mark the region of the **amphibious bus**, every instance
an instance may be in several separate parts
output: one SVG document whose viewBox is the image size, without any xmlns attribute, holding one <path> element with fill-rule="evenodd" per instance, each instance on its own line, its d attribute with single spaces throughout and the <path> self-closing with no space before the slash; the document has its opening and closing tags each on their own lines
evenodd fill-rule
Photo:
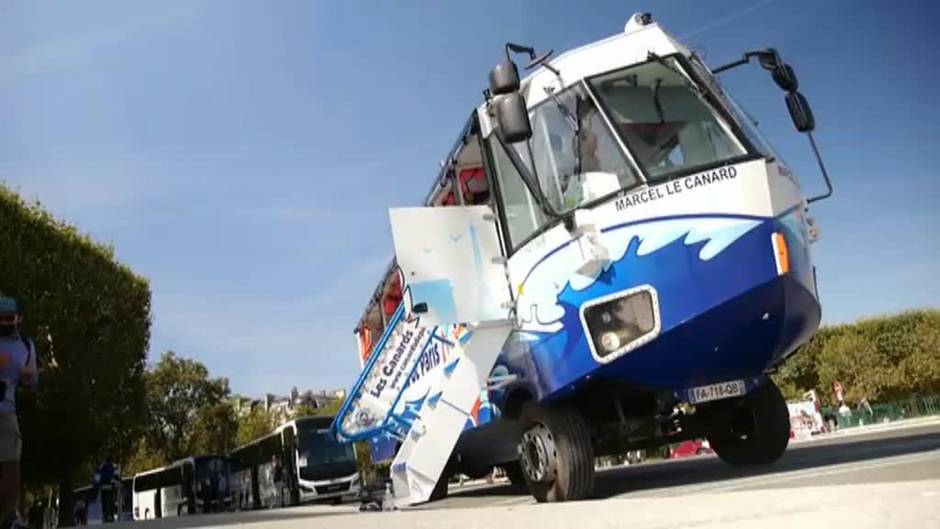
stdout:
<svg viewBox="0 0 940 529">
<path fill-rule="evenodd" d="M 472 111 L 422 205 L 428 210 L 488 206 L 502 254 L 475 262 L 505 264 L 505 317 L 513 326 L 440 479 L 455 471 L 478 476 L 497 466 L 505 466 L 511 478 L 525 483 L 538 501 L 564 501 L 588 497 L 594 488 L 594 457 L 705 437 L 721 459 L 733 465 L 761 465 L 778 459 L 787 447 L 790 428 L 786 403 L 768 375 L 814 335 L 821 313 L 810 249 L 819 234 L 808 205 L 832 194 L 831 184 L 813 139 L 814 118 L 793 70 L 773 48 L 748 52 L 734 62 L 713 68 L 644 13 L 631 17 L 622 33 L 557 56 L 512 43 L 490 75 L 483 102 Z M 764 69 L 782 92 L 796 130 L 806 133 L 828 190 L 817 197 L 804 197 L 799 181 L 715 75 L 750 62 Z M 422 299 L 412 291 L 410 305 L 398 310 L 409 278 L 397 267 L 403 258 L 400 250 L 356 327 L 360 354 L 367 360 L 388 328 L 415 313 L 442 310 L 433 296 Z M 443 367 L 427 348 L 411 373 L 411 390 L 431 378 L 417 374 Z M 353 402 L 347 421 L 336 425 L 341 434 L 351 423 L 375 421 L 367 414 L 355 415 Z M 521 80 L 513 57 L 527 56 L 529 75 Z M 383 438 L 387 458 L 404 435 Z M 441 229 L 437 222 L 426 222 L 426 232 Z M 434 259 L 430 247 L 424 255 L 409 260 Z M 404 397 L 397 406 L 417 406 Z"/>
<path fill-rule="evenodd" d="M 251 509 L 281 507 L 313 500 L 328 500 L 338 504 L 345 498 L 359 497 L 360 481 L 355 453 L 352 445 L 339 442 L 327 432 L 333 417 L 310 416 L 294 420 L 281 425 L 269 434 L 237 448 L 230 455 L 233 467 L 234 497 L 235 507 L 242 509 Z"/>
</svg>

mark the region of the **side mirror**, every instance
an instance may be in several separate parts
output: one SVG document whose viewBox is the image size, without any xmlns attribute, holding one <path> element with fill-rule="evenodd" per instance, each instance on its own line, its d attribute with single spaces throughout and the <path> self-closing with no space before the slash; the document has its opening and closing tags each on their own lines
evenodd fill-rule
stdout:
<svg viewBox="0 0 940 529">
<path fill-rule="evenodd" d="M 520 82 L 516 66 L 510 59 L 505 59 L 499 63 L 490 71 L 489 78 L 490 92 L 494 95 L 505 95 L 517 91 L 520 86 Z"/>
<path fill-rule="evenodd" d="M 769 48 L 762 51 L 754 52 L 758 57 L 760 65 L 765 69 L 772 72 L 778 70 L 783 63 L 778 52 L 773 48 Z"/>
<path fill-rule="evenodd" d="M 788 109 L 796 129 L 800 132 L 812 132 L 815 127 L 815 120 L 809 104 L 805 97 L 796 90 L 787 94 L 785 98 Z"/>
<path fill-rule="evenodd" d="M 780 88 L 786 92 L 795 92 L 799 86 L 798 80 L 793 69 L 789 64 L 781 63 L 778 68 L 772 71 L 772 78 Z"/>
<path fill-rule="evenodd" d="M 496 119 L 503 141 L 508 144 L 516 143 L 527 140 L 531 137 L 532 132 L 525 100 L 517 91 L 497 97 L 494 102 L 494 108 Z"/>
</svg>

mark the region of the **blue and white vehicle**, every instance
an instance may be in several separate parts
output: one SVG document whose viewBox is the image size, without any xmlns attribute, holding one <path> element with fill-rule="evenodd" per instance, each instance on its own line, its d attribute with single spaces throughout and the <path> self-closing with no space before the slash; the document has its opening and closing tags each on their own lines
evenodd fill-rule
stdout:
<svg viewBox="0 0 940 529">
<path fill-rule="evenodd" d="M 714 75 L 755 58 L 782 90 L 796 129 L 811 136 L 814 120 L 793 71 L 773 49 L 749 52 L 739 61 L 714 69 L 643 13 L 631 17 L 622 33 L 554 57 L 507 43 L 506 58 L 492 71 L 484 102 L 472 112 L 422 208 L 391 210 L 396 259 L 357 327 L 365 369 L 333 427 L 347 441 L 377 434 L 407 444 L 441 426 L 427 415 L 419 429 L 413 420 L 437 404 L 454 364 L 460 353 L 487 370 L 470 405 L 452 405 L 467 417 L 459 432 L 442 438 L 443 462 L 418 473 L 424 481 L 459 471 L 474 477 L 502 465 L 513 480 L 524 481 L 539 502 L 587 498 L 594 488 L 594 457 L 705 437 L 722 460 L 735 465 L 764 464 L 780 458 L 788 443 L 790 427 L 786 403 L 768 375 L 814 335 L 821 317 L 810 247 L 819 234 L 807 205 L 832 193 L 821 159 L 827 194 L 805 199 L 796 178 Z M 455 337 L 479 333 L 502 321 L 506 326 L 490 358 Z M 512 54 L 529 54 L 531 74 L 520 81 Z M 392 472 L 412 466 L 400 453 Z M 442 257 L 447 243 L 468 248 Z M 441 478 L 430 497 L 442 496 Z"/>
</svg>

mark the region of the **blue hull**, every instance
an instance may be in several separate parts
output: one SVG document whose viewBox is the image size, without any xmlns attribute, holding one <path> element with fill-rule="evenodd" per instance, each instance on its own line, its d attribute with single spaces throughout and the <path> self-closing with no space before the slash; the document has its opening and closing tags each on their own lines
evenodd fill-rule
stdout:
<svg viewBox="0 0 940 529">
<path fill-rule="evenodd" d="M 560 332 L 511 338 L 497 363 L 497 370 L 518 375 L 517 387 L 523 387 L 539 400 L 561 399 L 574 392 L 589 379 L 610 379 L 649 389 L 679 391 L 694 386 L 740 378 L 761 377 L 765 371 L 810 338 L 819 325 L 820 310 L 804 235 L 793 229 L 794 223 L 787 217 L 772 219 L 744 219 L 753 225 L 718 254 L 703 260 L 700 253 L 706 242 L 688 243 L 680 238 L 647 255 L 637 255 L 641 240 L 633 240 L 623 257 L 606 269 L 590 287 L 576 291 L 568 287 L 559 294 L 559 303 L 565 310 Z M 645 284 L 653 287 L 658 294 L 661 328 L 658 338 L 605 365 L 592 356 L 579 315 L 582 303 Z M 790 250 L 790 271 L 778 276 L 771 239 L 774 232 L 785 234 Z M 490 399 L 498 410 L 511 388 L 490 394 Z"/>
</svg>

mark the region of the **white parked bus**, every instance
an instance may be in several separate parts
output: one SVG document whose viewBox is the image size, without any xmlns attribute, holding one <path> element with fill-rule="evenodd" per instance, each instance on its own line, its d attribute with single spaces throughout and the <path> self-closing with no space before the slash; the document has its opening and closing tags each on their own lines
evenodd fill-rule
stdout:
<svg viewBox="0 0 940 529">
<path fill-rule="evenodd" d="M 240 509 L 250 509 L 280 507 L 313 500 L 329 500 L 339 504 L 345 498 L 359 497 L 360 479 L 353 445 L 338 442 L 328 431 L 333 417 L 304 417 L 283 424 L 267 435 L 235 449 L 231 454 L 234 503 Z M 280 480 L 276 479 L 276 464 L 280 464 L 281 472 Z"/>
<path fill-rule="evenodd" d="M 142 472 L 133 477 L 133 520 L 145 520 L 224 510 L 231 505 L 230 482 L 230 463 L 227 458 L 216 455 L 210 455 L 185 458 L 165 467 Z"/>
</svg>

